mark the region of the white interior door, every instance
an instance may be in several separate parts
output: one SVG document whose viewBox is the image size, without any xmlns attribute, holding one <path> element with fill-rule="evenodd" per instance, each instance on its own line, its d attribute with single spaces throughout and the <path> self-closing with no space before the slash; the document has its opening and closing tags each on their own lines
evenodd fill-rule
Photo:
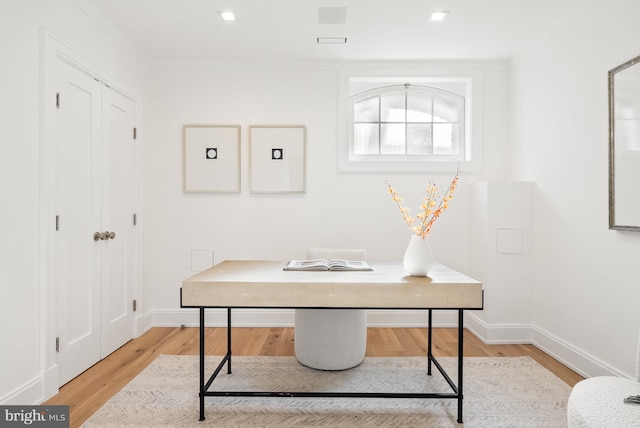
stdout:
<svg viewBox="0 0 640 428">
<path fill-rule="evenodd" d="M 133 101 L 104 86 L 102 94 L 102 163 L 102 226 L 104 231 L 111 233 L 112 238 L 104 241 L 102 248 L 102 301 L 101 305 L 102 321 L 102 357 L 109 354 L 133 337 L 133 280 L 134 276 L 133 253 L 133 235 L 134 147 L 133 131 L 134 127 L 134 108 Z"/>
<path fill-rule="evenodd" d="M 100 188 L 101 90 L 101 84 L 63 61 L 58 60 L 58 86 L 64 105 L 60 99 L 60 107 L 56 111 L 56 196 L 58 219 L 56 238 L 56 271 L 58 340 L 60 375 L 60 384 L 65 383 L 100 359 L 100 318 L 101 248 L 92 237 L 100 226 L 101 207 L 100 194 L 95 191 Z"/>
<path fill-rule="evenodd" d="M 134 150 L 132 142 L 134 103 L 62 60 L 57 60 L 57 89 L 59 93 L 59 106 L 56 110 L 56 176 L 58 227 L 56 234 L 56 276 L 59 385 L 63 384 L 91 366 L 133 337 L 133 209 Z"/>
</svg>

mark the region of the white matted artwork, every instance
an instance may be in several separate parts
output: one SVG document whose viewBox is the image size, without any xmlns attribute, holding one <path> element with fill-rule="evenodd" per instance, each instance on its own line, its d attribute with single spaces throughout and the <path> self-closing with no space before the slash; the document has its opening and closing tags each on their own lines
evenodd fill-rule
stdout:
<svg viewBox="0 0 640 428">
<path fill-rule="evenodd" d="M 228 192 L 235 193 L 240 192 L 240 125 L 183 125 L 184 154 L 184 192 Z"/>
<path fill-rule="evenodd" d="M 306 143 L 306 127 L 302 125 L 249 125 L 250 153 L 250 193 L 305 193 Z"/>
</svg>

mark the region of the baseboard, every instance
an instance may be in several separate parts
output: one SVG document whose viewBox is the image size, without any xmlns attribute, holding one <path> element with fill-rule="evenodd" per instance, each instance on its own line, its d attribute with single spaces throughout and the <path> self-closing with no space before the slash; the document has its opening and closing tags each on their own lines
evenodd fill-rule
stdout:
<svg viewBox="0 0 640 428">
<path fill-rule="evenodd" d="M 135 318 L 135 338 L 143 334 L 154 326 L 153 321 L 153 312 L 148 312 Z"/>
<path fill-rule="evenodd" d="M 585 352 L 565 342 L 553 335 L 538 327 L 533 327 L 532 332 L 534 345 L 549 355 L 586 378 L 597 376 L 613 376 L 630 378 L 629 376 L 602 362 Z"/>
<path fill-rule="evenodd" d="M 43 396 L 44 382 L 43 377 L 40 376 L 33 379 L 0 398 L 0 402 L 4 405 L 24 405 L 27 403 L 35 405 L 41 403 L 43 400 Z"/>
<path fill-rule="evenodd" d="M 487 344 L 532 344 L 532 331 L 533 325 L 529 324 L 487 324 L 472 312 L 465 313 L 465 327 Z"/>
<path fill-rule="evenodd" d="M 293 326 L 294 318 L 294 311 L 285 309 L 279 310 L 245 309 L 234 309 L 232 312 L 232 326 L 237 327 L 288 327 Z M 158 310 L 148 315 L 151 317 L 153 327 L 173 327 L 177 326 L 194 327 L 199 326 L 199 311 L 196 309 L 181 309 L 179 310 Z M 227 314 L 225 309 L 207 309 L 205 312 L 205 323 L 207 327 L 222 327 L 226 326 L 227 320 Z"/>
<path fill-rule="evenodd" d="M 532 344 L 547 354 L 584 377 L 603 376 L 614 376 L 629 377 L 619 371 L 555 336 L 532 324 L 494 325 L 488 325 L 472 313 L 466 313 L 465 327 L 487 344 Z"/>
<path fill-rule="evenodd" d="M 55 363 L 52 367 L 45 371 L 43 376 L 44 382 L 42 401 L 45 401 L 59 392 L 59 365 Z"/>
</svg>

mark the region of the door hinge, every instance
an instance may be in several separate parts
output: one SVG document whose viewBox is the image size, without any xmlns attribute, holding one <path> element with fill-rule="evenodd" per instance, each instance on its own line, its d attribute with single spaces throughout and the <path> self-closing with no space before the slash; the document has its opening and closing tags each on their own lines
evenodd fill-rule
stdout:
<svg viewBox="0 0 640 428">
<path fill-rule="evenodd" d="M 133 216 L 133 225 L 136 226 L 137 224 L 137 214 L 134 213 Z"/>
<path fill-rule="evenodd" d="M 56 347 L 56 352 L 60 353 L 60 342 L 59 337 L 56 337 L 56 343 L 55 341 L 56 345 L 55 345 Z"/>
<path fill-rule="evenodd" d="M 56 231 L 59 231 L 60 229 L 60 216 L 58 215 L 56 215 L 55 220 L 55 225 Z"/>
<path fill-rule="evenodd" d="M 56 108 L 60 108 L 60 93 L 56 93 Z"/>
<path fill-rule="evenodd" d="M 137 311 L 137 300 L 133 300 L 133 310 L 134 312 Z"/>
<path fill-rule="evenodd" d="M 137 128 L 134 127 L 133 130 L 133 138 L 134 140 L 137 139 Z"/>
</svg>

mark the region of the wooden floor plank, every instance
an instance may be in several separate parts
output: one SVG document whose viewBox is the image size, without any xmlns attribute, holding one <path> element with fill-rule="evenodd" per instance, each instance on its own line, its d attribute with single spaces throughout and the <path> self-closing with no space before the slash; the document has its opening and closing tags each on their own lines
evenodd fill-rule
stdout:
<svg viewBox="0 0 640 428">
<path fill-rule="evenodd" d="M 70 406 L 70 427 L 78 427 L 149 364 L 160 354 L 187 355 L 199 355 L 199 328 L 170 328 L 156 327 L 128 343 L 62 387 L 57 394 L 44 404 Z M 294 332 L 293 328 L 232 328 L 232 355 L 265 355 L 294 356 Z M 464 334 L 464 355 L 468 357 L 507 357 L 529 356 L 571 386 L 584 378 L 532 345 L 487 345 L 465 329 Z M 425 328 L 368 328 L 366 356 L 376 357 L 405 355 L 410 356 L 426 355 L 427 343 L 427 333 Z M 452 328 L 433 328 L 433 355 L 445 357 L 457 355 L 457 330 Z M 227 338 L 227 328 L 207 328 L 205 332 L 205 347 L 207 355 L 222 355 L 226 354 Z"/>
</svg>

